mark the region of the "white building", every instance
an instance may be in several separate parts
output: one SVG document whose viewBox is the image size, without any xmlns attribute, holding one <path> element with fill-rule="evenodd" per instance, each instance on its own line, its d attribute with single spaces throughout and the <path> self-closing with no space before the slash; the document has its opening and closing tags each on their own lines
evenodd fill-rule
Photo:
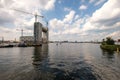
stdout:
<svg viewBox="0 0 120 80">
<path fill-rule="evenodd" d="M 20 39 L 21 42 L 33 42 L 34 41 L 34 37 L 32 36 L 21 36 Z"/>
</svg>

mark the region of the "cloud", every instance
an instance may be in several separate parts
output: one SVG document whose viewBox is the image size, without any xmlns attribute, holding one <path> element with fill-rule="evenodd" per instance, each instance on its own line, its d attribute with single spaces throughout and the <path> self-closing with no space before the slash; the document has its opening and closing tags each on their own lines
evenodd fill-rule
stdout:
<svg viewBox="0 0 120 80">
<path fill-rule="evenodd" d="M 115 39 L 117 39 L 120 37 L 118 36 L 120 32 L 119 29 L 120 31 L 120 15 L 119 17 L 120 12 L 120 8 L 119 1 L 117 0 L 110 0 L 108 1 L 100 8 L 93 13 L 92 16 L 86 16 L 82 18 L 74 11 L 73 10 L 69 13 L 64 16 L 67 16 L 62 19 L 63 20 L 55 19 L 51 20 L 51 22 L 49 23 L 53 24 L 49 26 L 53 26 L 55 27 L 52 27 L 51 34 L 50 33 L 51 39 L 52 40 L 59 40 L 58 37 L 58 35 L 59 37 L 60 35 L 63 40 L 75 40 L 86 41 L 84 40 L 88 41 L 95 40 L 101 41 L 104 38 L 110 36 L 111 36 Z M 71 18 L 69 17 L 72 16 Z M 69 18 L 71 19 L 68 19 Z M 55 38 L 56 37 L 58 38 Z"/>
<path fill-rule="evenodd" d="M 87 8 L 87 6 L 83 5 L 82 5 L 78 8 L 81 10 L 86 10 Z"/>
<path fill-rule="evenodd" d="M 96 6 L 106 1 L 107 0 L 99 0 L 95 3 L 95 7 Z"/>
<path fill-rule="evenodd" d="M 55 5 L 56 0 L 48 0 L 50 1 L 46 0 L 24 0 L 16 1 L 14 0 L 14 1 L 11 6 L 11 7 L 19 9 L 23 9 L 24 11 L 24 9 L 29 10 L 33 10 L 39 8 L 37 9 L 44 10 L 50 10 L 54 8 L 54 3 Z M 6 1 L 5 5 L 7 5 L 8 1 L 11 1 L 9 0 L 7 1 Z M 17 5 L 17 6 L 16 7 L 16 5 Z"/>
<path fill-rule="evenodd" d="M 120 31 L 115 31 L 117 32 L 113 32 L 107 35 L 106 37 L 108 37 L 108 36 L 113 38 L 117 40 L 118 39 L 120 39 L 120 35 L 119 37 Z"/>
<path fill-rule="evenodd" d="M 64 28 L 64 22 L 60 21 L 62 20 L 57 20 L 56 18 L 51 20 L 50 19 L 49 25 L 50 23 L 50 28 L 53 30 L 59 31 L 58 30 L 60 31 L 62 28 L 63 26 Z"/>
<path fill-rule="evenodd" d="M 95 0 L 89 0 L 89 3 L 91 3 L 95 2 Z"/>
<path fill-rule="evenodd" d="M 65 7 L 64 10 L 65 11 L 71 11 L 73 9 Z"/>
<path fill-rule="evenodd" d="M 50 20 L 49 24 L 50 28 L 50 40 L 60 40 L 58 38 L 59 35 L 62 39 L 62 40 L 66 40 L 69 38 L 72 39 L 72 36 L 78 34 L 82 33 L 79 27 L 82 22 L 83 24 L 83 20 L 79 18 L 79 15 L 75 15 L 76 12 L 73 10 L 72 10 L 67 14 L 66 14 L 64 18 L 61 20 L 55 18 L 51 20 Z M 74 20 L 74 24 L 73 22 Z M 66 38 L 67 36 L 68 38 Z M 56 39 L 55 38 L 56 36 Z"/>
<path fill-rule="evenodd" d="M 56 0 L 19 0 L 21 1 L 13 0 L 0 0 L 0 28 L 2 28 L 3 30 L 4 31 L 6 30 L 6 28 L 10 29 L 12 32 L 14 28 L 15 31 L 12 33 L 17 34 L 19 35 L 15 36 L 18 38 L 20 36 L 20 32 L 18 31 L 16 32 L 16 29 L 20 28 L 25 30 L 26 34 L 25 32 L 25 35 L 29 35 L 29 32 L 32 36 L 33 34 L 33 27 L 35 19 L 34 20 L 34 15 L 31 15 L 17 11 L 12 10 L 15 9 L 28 12 L 31 13 L 35 14 L 33 13 L 37 12 L 40 15 L 42 15 L 42 12 L 45 11 L 53 10 L 55 5 Z M 4 36 L 6 36 L 6 39 L 14 39 L 12 38 L 8 37 L 11 35 L 9 34 L 5 34 L 5 32 L 2 32 L 4 33 Z M 43 20 L 39 18 L 38 17 L 39 21 L 43 22 Z M 21 25 L 24 25 L 24 27 L 22 26 L 21 28 Z M 5 30 L 4 29 L 5 28 Z"/>
<path fill-rule="evenodd" d="M 75 20 L 76 20 L 81 16 L 77 15 L 75 16 Z"/>
<path fill-rule="evenodd" d="M 71 23 L 74 17 L 75 13 L 76 12 L 72 10 L 68 13 L 70 14 L 67 14 L 63 20 L 64 23 Z"/>
<path fill-rule="evenodd" d="M 113 0 L 115 1 L 112 0 L 107 1 L 100 9 L 99 9 L 94 12 L 92 16 L 87 19 L 87 21 L 83 26 L 83 30 L 86 31 L 99 31 L 99 32 L 97 32 L 98 35 L 99 33 L 100 32 L 102 32 L 101 33 L 105 31 L 108 31 L 109 35 L 112 31 L 113 34 L 116 30 L 119 30 L 120 29 L 118 25 L 120 24 L 120 15 L 119 17 L 120 11 L 120 6 L 118 0 Z M 104 34 L 103 36 L 105 36 Z"/>
<path fill-rule="evenodd" d="M 113 36 L 114 40 L 115 39 L 119 38 L 120 22 L 120 15 L 119 17 L 120 12 L 120 8 L 119 1 L 117 0 L 109 0 L 98 9 L 94 12 L 93 12 L 92 16 L 82 16 L 75 11 L 69 8 L 64 8 L 64 11 L 67 11 L 67 14 L 63 16 L 65 17 L 62 19 L 54 18 L 49 21 L 49 30 L 50 40 L 61 40 L 59 39 L 66 40 L 78 40 L 82 41 L 87 40 L 85 41 L 96 40 L 101 40 L 106 37 L 109 36 Z M 31 13 L 38 12 L 39 15 L 42 15 L 42 11 L 48 11 L 54 9 L 56 0 L 22 0 L 18 1 L 14 0 L 0 0 L 0 31 L 1 35 L 4 35 L 5 39 L 13 39 L 12 37 L 17 38 L 20 36 L 20 31 L 16 31 L 16 29 L 24 29 L 24 35 L 33 35 L 33 30 L 34 16 L 28 14 L 24 14 L 19 12 L 8 9 L 9 8 L 14 8 L 20 10 L 31 12 Z M 94 0 L 89 0 L 89 3 L 95 3 L 95 5 L 98 5 L 104 2 L 103 0 L 96 1 Z M 78 8 L 81 10 L 86 10 L 87 8 L 87 6 L 86 5 L 82 5 Z M 42 19 L 40 19 L 38 20 L 42 22 Z M 11 35 L 15 35 L 13 36 L 11 37 Z M 7 32 L 9 33 L 6 33 Z"/>
<path fill-rule="evenodd" d="M 117 0 L 111 1 L 113 0 L 109 0 L 108 2 L 103 5 L 100 9 L 95 11 L 90 19 L 90 22 L 95 25 L 95 24 L 99 26 L 99 25 L 102 26 L 100 25 L 108 26 L 113 25 L 118 22 L 120 21 L 120 15 L 119 17 L 120 11 L 120 6 Z M 112 9 L 112 13 L 111 11 Z"/>
<path fill-rule="evenodd" d="M 1 7 L 0 9 L 0 24 L 2 25 L 6 23 L 12 23 L 16 20 L 15 19 L 14 15 L 10 13 L 12 11 L 2 9 Z"/>
<path fill-rule="evenodd" d="M 48 1 L 45 7 L 46 10 L 50 10 L 54 8 L 55 0 L 48 0 L 50 1 L 46 0 L 47 1 Z M 40 0 L 42 1 L 44 0 Z"/>
</svg>

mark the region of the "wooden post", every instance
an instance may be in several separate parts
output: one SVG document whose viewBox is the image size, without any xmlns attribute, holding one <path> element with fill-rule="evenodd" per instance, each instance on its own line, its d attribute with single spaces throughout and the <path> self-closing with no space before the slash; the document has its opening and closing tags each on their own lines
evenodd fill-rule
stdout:
<svg viewBox="0 0 120 80">
<path fill-rule="evenodd" d="M 117 52 L 119 53 L 119 48 L 117 48 Z"/>
</svg>

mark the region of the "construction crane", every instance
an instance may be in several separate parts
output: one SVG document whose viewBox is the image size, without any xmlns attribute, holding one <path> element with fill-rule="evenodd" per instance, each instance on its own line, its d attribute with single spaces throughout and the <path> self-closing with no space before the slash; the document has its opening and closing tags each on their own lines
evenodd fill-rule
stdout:
<svg viewBox="0 0 120 80">
<path fill-rule="evenodd" d="M 21 31 L 21 38 L 23 35 L 23 31 L 25 30 L 21 29 L 16 29 L 17 31 Z"/>
<path fill-rule="evenodd" d="M 27 12 L 21 10 L 13 9 L 15 11 L 22 12 L 23 13 L 30 14 L 35 16 L 35 22 L 37 22 L 37 17 L 45 18 L 43 17 L 45 16 L 38 15 L 36 12 L 35 14 Z"/>
<path fill-rule="evenodd" d="M 35 14 L 28 12 L 16 9 L 11 8 L 7 8 L 18 12 L 29 14 L 32 15 L 36 16 L 35 17 L 35 22 L 37 22 L 37 18 L 39 17 L 44 18 L 44 16 L 38 15 L 36 12 Z M 48 21 L 47 24 L 48 26 Z M 1 8 L 1 7 L 0 6 L 0 8 Z"/>
</svg>

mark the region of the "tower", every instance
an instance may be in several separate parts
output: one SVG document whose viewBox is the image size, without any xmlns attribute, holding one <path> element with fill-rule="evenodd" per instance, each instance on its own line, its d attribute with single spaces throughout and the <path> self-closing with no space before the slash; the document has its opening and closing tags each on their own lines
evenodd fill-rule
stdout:
<svg viewBox="0 0 120 80">
<path fill-rule="evenodd" d="M 42 24 L 39 22 L 35 22 L 34 25 L 34 41 L 35 45 L 41 45 L 42 43 Z"/>
</svg>

